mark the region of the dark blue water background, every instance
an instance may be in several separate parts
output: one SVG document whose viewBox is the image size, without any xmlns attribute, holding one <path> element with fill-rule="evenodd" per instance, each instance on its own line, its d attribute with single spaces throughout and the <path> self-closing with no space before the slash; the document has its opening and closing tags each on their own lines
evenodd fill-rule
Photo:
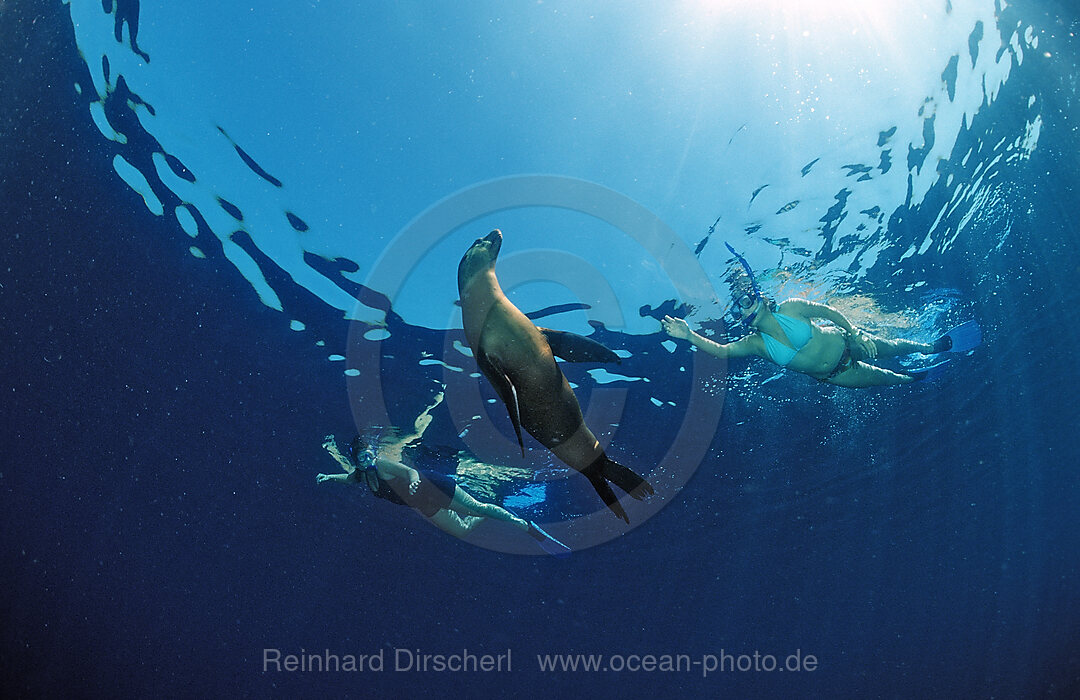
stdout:
<svg viewBox="0 0 1080 700">
<path fill-rule="evenodd" d="M 354 430 L 341 370 L 281 323 L 219 256 L 196 261 L 176 228 L 149 214 L 109 167 L 109 152 L 72 83 L 83 72 L 64 7 L 55 2 L 8 2 L 1 7 L 0 219 L 7 243 L 0 251 L 4 413 L 0 515 L 5 586 L 0 594 L 0 671 L 7 696 L 380 696 L 429 693 L 649 697 L 672 692 L 731 696 L 1070 697 L 1080 686 L 1078 423 L 1074 414 L 1080 261 L 1073 218 L 1078 187 L 1074 77 L 1053 71 L 1026 71 L 961 138 L 956 153 L 1023 119 L 1025 88 L 1042 98 L 1043 135 L 1033 156 L 1006 174 L 1013 227 L 1000 257 L 985 256 L 1001 235 L 987 224 L 920 272 L 931 288 L 953 288 L 985 330 L 987 342 L 934 385 L 856 393 L 830 390 L 796 375 L 728 394 L 713 451 L 682 493 L 657 515 L 619 539 L 564 560 L 499 554 L 453 540 L 412 514 L 353 492 L 317 488 L 312 475 L 327 468 L 320 436 Z M 717 654 L 728 653 L 814 653 L 819 670 L 800 674 L 539 674 L 533 656 L 546 652 Z M 399 647 L 440 653 L 513 651 L 514 671 L 507 674 L 264 674 L 262 648 L 363 653 Z M 348 330 L 317 301 L 299 294 L 288 305 L 322 328 Z M 394 377 L 403 397 L 427 396 L 436 370 Z M 416 329 L 393 336 L 413 349 L 441 350 L 442 334 Z M 1053 52 L 1076 56 L 1075 21 L 1066 18 Z M 650 431 L 640 431 L 640 444 L 621 444 L 620 453 L 648 460 Z M 631 393 L 655 433 L 676 429 Z M 931 215 L 915 210 L 892 225 L 924 230 Z M 406 424 L 424 404 L 403 398 L 395 419 Z M 453 439 L 437 409 L 431 435 L 434 443 Z M 673 371 L 665 359 L 643 368 L 660 378 Z"/>
</svg>

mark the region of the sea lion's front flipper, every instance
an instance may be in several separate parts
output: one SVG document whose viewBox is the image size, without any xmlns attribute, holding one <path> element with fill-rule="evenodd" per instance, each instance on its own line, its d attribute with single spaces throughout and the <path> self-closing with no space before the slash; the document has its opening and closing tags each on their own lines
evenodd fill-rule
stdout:
<svg viewBox="0 0 1080 700">
<path fill-rule="evenodd" d="M 547 341 L 554 355 L 568 362 L 584 362 L 621 363 L 621 358 L 614 352 L 598 342 L 576 334 L 544 328 L 538 328 Z"/>
<path fill-rule="evenodd" d="M 521 431 L 520 412 L 517 391 L 512 382 L 496 361 L 492 360 L 486 353 L 481 352 L 476 354 L 476 360 L 482 372 L 490 381 L 506 407 L 513 425 L 523 457 L 525 453 Z"/>
</svg>

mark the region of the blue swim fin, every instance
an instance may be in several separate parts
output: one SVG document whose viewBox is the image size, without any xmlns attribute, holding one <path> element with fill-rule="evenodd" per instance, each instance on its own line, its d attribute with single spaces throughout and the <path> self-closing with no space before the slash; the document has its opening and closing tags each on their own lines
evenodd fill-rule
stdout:
<svg viewBox="0 0 1080 700">
<path fill-rule="evenodd" d="M 558 558 L 568 558 L 572 550 L 567 546 L 547 533 L 542 529 L 533 521 L 528 521 L 529 533 L 538 543 L 544 551 Z"/>
<path fill-rule="evenodd" d="M 937 339 L 933 345 L 933 353 L 954 352 L 968 352 L 981 344 L 982 338 L 981 328 L 976 321 L 971 320 L 952 329 Z"/>
</svg>

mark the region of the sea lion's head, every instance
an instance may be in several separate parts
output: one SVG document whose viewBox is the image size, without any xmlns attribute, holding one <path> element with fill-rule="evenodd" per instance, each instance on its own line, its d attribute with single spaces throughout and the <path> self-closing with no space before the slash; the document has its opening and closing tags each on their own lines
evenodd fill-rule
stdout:
<svg viewBox="0 0 1080 700">
<path fill-rule="evenodd" d="M 468 283 L 478 274 L 493 269 L 501 248 L 502 240 L 501 230 L 495 229 L 483 238 L 476 240 L 464 255 L 459 263 L 458 276 L 458 282 L 459 294 L 463 292 Z"/>
</svg>

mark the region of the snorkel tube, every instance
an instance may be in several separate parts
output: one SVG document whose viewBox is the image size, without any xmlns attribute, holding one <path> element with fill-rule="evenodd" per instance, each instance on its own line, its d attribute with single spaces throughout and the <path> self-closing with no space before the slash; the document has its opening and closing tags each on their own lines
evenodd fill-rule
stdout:
<svg viewBox="0 0 1080 700">
<path fill-rule="evenodd" d="M 761 298 L 761 295 L 754 278 L 754 273 L 745 258 L 737 252 L 735 250 L 729 243 L 725 242 L 725 245 L 730 252 L 734 255 L 743 268 L 751 284 L 754 298 Z"/>
<path fill-rule="evenodd" d="M 733 248 L 730 244 L 725 241 L 725 245 L 730 252 L 734 255 L 744 270 L 750 282 L 752 290 L 751 295 L 753 299 L 761 300 L 762 296 L 754 278 L 754 274 L 746 259 Z M 756 312 L 744 318 L 739 318 L 739 321 L 745 326 L 750 326 L 756 316 Z M 736 315 L 738 315 L 738 310 L 734 309 Z"/>
</svg>

